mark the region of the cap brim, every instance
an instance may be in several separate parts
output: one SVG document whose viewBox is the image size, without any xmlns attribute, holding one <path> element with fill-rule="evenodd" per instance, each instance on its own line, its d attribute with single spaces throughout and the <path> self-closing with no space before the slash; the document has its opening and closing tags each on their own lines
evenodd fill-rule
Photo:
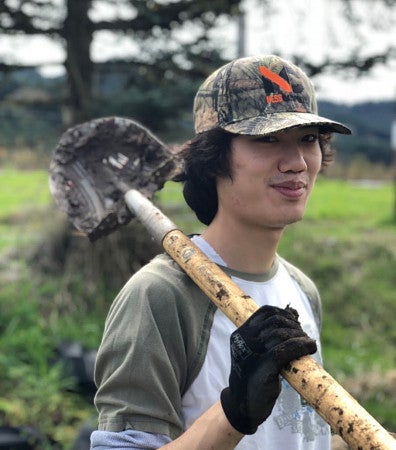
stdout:
<svg viewBox="0 0 396 450">
<path fill-rule="evenodd" d="M 238 134 L 245 135 L 263 135 L 270 134 L 296 127 L 317 126 L 325 129 L 329 132 L 334 132 L 342 134 L 351 134 L 352 132 L 349 128 L 342 124 L 314 114 L 297 112 L 281 112 L 266 115 L 265 117 L 260 117 L 260 116 L 231 123 L 221 127 L 227 131 Z"/>
</svg>

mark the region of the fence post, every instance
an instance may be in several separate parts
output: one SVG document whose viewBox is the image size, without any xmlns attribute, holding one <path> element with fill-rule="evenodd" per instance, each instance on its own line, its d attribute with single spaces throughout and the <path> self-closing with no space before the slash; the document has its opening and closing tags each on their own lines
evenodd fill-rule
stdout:
<svg viewBox="0 0 396 450">
<path fill-rule="evenodd" d="M 393 220 L 395 224 L 396 222 L 396 111 L 393 118 L 391 125 L 390 136 L 390 140 L 392 155 L 392 165 L 394 189 L 394 201 Z"/>
</svg>

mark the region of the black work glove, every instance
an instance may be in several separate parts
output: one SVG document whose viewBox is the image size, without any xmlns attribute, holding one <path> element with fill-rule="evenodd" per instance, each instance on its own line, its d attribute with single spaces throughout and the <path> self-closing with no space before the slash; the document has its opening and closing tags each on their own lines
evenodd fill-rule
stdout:
<svg viewBox="0 0 396 450">
<path fill-rule="evenodd" d="M 271 306 L 263 306 L 250 317 L 243 325 L 233 332 L 230 339 L 231 353 L 231 370 L 229 378 L 229 386 L 221 392 L 221 403 L 226 416 L 230 423 L 235 429 L 244 434 L 254 434 L 259 426 L 270 415 L 281 389 L 279 372 L 292 361 L 305 355 L 315 353 L 317 349 L 316 343 L 303 331 L 299 322 L 297 311 L 288 306 L 284 309 Z"/>
</svg>

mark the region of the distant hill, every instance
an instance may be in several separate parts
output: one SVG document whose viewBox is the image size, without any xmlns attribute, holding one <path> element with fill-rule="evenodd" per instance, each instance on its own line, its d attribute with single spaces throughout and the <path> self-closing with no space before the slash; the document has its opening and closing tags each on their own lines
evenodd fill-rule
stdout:
<svg viewBox="0 0 396 450">
<path fill-rule="evenodd" d="M 370 162 L 382 162 L 388 165 L 392 163 L 392 154 L 390 146 L 390 131 L 392 119 L 395 112 L 395 106 L 392 101 L 382 102 L 367 102 L 351 105 L 350 106 L 326 101 L 327 102 L 319 102 L 319 108 L 320 114 L 333 119 L 344 123 L 350 127 L 353 132 L 353 136 L 337 136 L 336 142 L 339 158 L 344 161 L 348 161 L 358 154 L 363 154 Z"/>
</svg>

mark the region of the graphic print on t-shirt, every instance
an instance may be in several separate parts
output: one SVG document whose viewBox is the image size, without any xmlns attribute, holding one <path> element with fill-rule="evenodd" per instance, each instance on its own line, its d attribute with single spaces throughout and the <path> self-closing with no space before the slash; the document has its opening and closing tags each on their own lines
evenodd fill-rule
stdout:
<svg viewBox="0 0 396 450">
<path fill-rule="evenodd" d="M 293 434 L 297 433 L 303 435 L 303 442 L 310 442 L 320 435 L 324 436 L 328 434 L 328 426 L 324 420 L 319 416 L 309 404 L 298 395 L 290 395 L 290 390 L 294 390 L 286 380 L 282 380 L 282 391 L 278 399 L 276 406 L 273 411 L 273 420 L 281 430 L 289 427 L 289 431 Z"/>
</svg>

